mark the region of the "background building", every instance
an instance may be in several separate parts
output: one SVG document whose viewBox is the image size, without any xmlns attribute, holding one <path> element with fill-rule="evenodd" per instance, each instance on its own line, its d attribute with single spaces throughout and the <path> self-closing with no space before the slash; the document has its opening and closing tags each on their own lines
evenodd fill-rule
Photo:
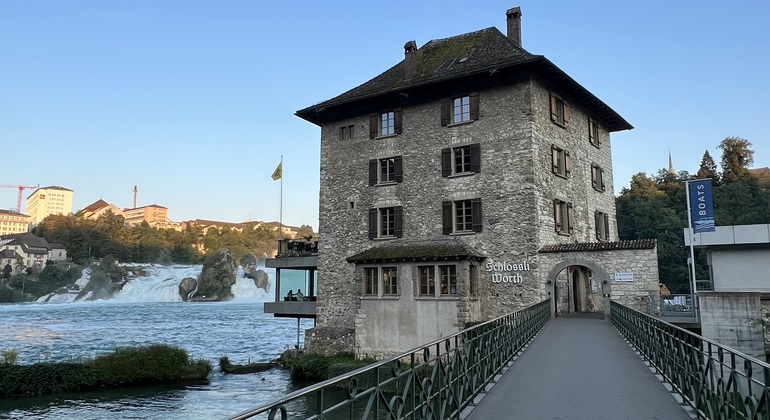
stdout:
<svg viewBox="0 0 770 420">
<path fill-rule="evenodd" d="M 30 218 L 29 223 L 33 225 L 37 224 L 49 215 L 56 214 L 68 215 L 72 213 L 73 192 L 74 191 L 60 186 L 49 186 L 36 189 L 33 193 L 28 196 L 26 204 L 26 210 L 27 214 Z"/>
<path fill-rule="evenodd" d="M 10 234 L 23 233 L 29 230 L 30 217 L 24 214 L 18 213 L 14 211 L 4 210 L 0 210 L 0 236 Z"/>
</svg>

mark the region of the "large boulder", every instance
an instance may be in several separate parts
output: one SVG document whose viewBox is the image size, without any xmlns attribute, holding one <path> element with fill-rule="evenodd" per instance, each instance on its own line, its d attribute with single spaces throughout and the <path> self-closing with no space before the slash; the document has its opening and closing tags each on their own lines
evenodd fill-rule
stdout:
<svg viewBox="0 0 770 420">
<path fill-rule="evenodd" d="M 188 301 L 196 290 L 198 281 L 192 277 L 188 277 L 183 279 L 180 283 L 178 287 L 180 296 L 183 301 Z"/>
<path fill-rule="evenodd" d="M 255 270 L 250 276 L 253 280 L 256 287 L 262 289 L 266 292 L 268 292 L 270 284 L 268 275 L 265 271 L 261 270 Z"/>
<path fill-rule="evenodd" d="M 231 289 L 236 281 L 236 276 L 238 265 L 228 250 L 224 249 L 220 249 L 217 253 L 213 254 L 204 261 L 202 271 L 198 281 L 198 288 L 190 300 L 203 301 L 223 301 L 232 299 L 233 295 Z"/>
</svg>

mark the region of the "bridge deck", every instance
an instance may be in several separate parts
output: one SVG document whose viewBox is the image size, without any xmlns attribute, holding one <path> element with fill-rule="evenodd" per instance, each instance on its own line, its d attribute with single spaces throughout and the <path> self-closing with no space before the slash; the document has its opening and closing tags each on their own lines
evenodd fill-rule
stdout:
<svg viewBox="0 0 770 420">
<path fill-rule="evenodd" d="M 551 320 L 520 357 L 467 415 L 466 420 L 508 419 L 613 420 L 659 419 L 674 420 L 678 419 L 687 420 L 691 417 L 633 351 L 609 322 L 592 314 L 578 314 Z"/>
</svg>

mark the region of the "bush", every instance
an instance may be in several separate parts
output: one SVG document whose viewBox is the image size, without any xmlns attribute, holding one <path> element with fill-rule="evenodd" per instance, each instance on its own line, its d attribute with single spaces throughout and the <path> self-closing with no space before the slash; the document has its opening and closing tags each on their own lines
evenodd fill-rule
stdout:
<svg viewBox="0 0 770 420">
<path fill-rule="evenodd" d="M 325 356 L 313 353 L 294 355 L 293 350 L 289 350 L 282 355 L 282 363 L 291 370 L 293 379 L 318 381 L 323 380 L 349 372 L 374 362 L 374 360 L 357 360 L 353 354 L 347 353 L 343 353 L 332 356 Z"/>
</svg>

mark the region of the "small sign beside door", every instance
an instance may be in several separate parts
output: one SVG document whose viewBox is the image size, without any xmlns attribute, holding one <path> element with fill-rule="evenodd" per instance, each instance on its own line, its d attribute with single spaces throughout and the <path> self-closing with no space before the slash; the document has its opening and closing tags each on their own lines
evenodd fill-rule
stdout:
<svg viewBox="0 0 770 420">
<path fill-rule="evenodd" d="M 633 273 L 615 273 L 615 281 L 618 282 L 632 282 L 634 279 Z"/>
</svg>

